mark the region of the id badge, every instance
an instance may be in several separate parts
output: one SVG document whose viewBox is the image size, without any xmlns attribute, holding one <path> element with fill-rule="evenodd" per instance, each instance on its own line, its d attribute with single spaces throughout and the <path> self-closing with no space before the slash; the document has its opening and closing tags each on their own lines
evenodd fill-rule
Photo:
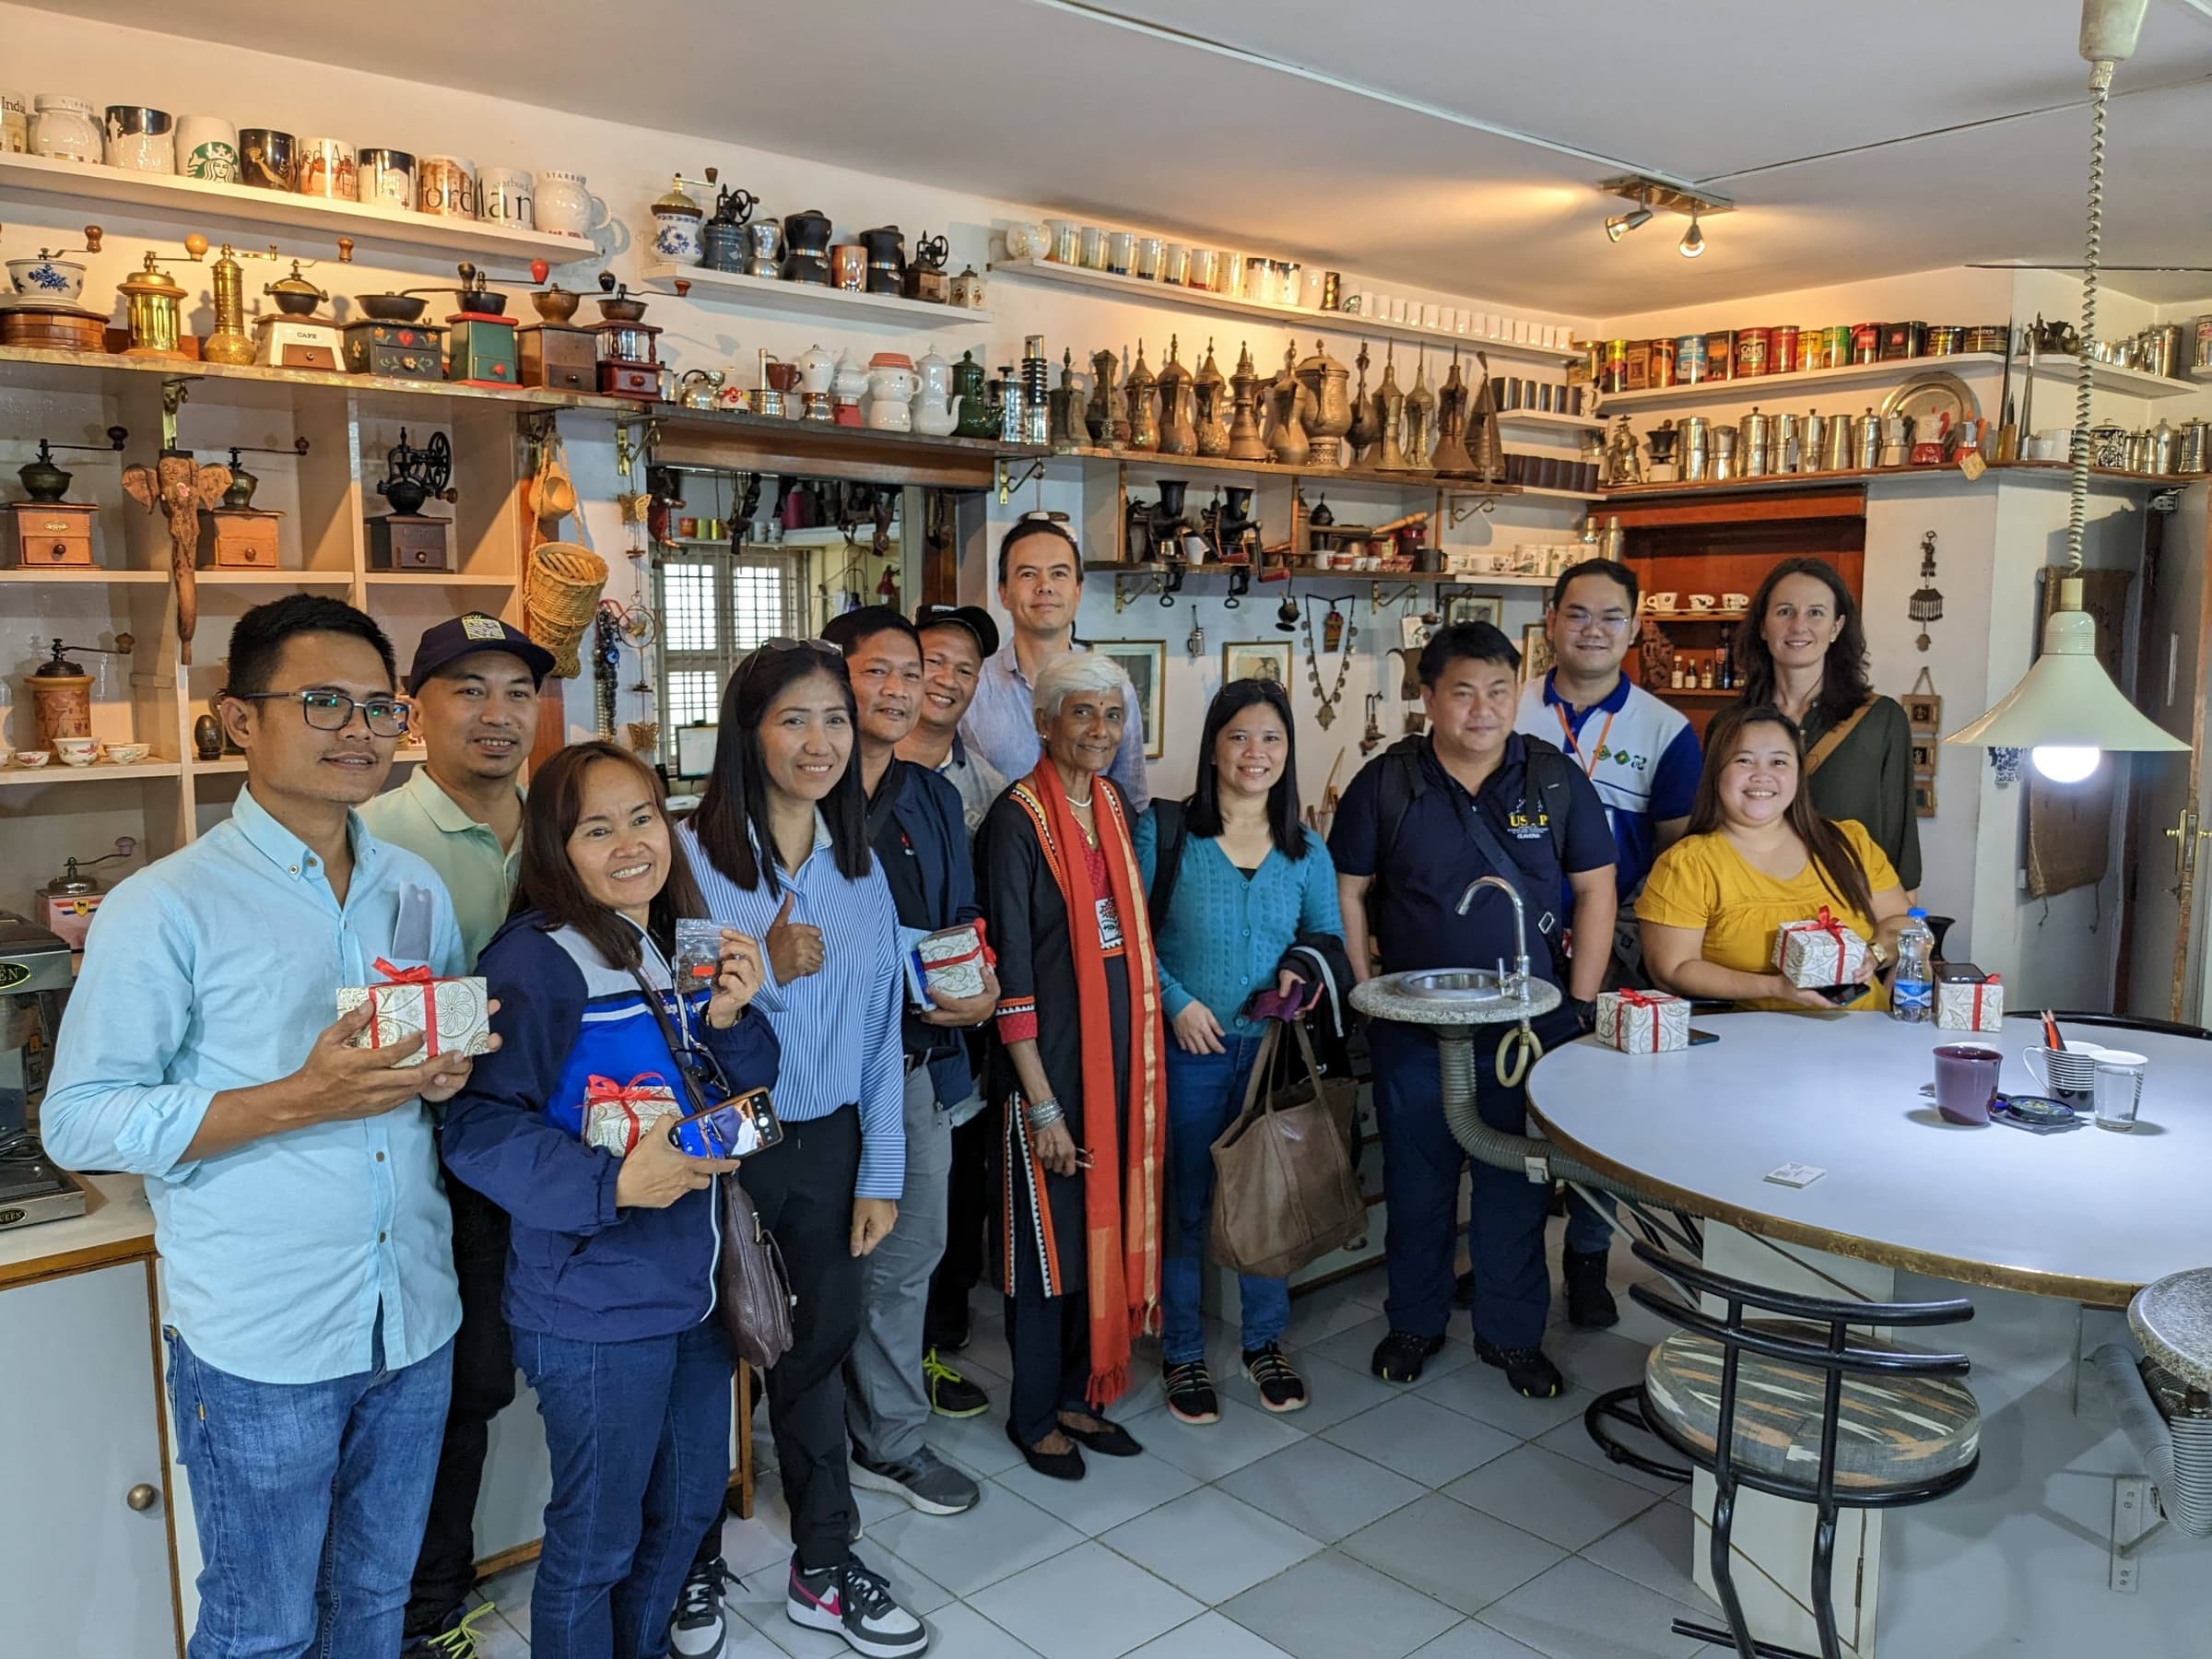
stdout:
<svg viewBox="0 0 2212 1659">
<path fill-rule="evenodd" d="M 1101 949 L 1110 952 L 1122 948 L 1124 942 L 1122 927 L 1115 902 L 1112 897 L 1098 898 L 1094 902 Z"/>
</svg>

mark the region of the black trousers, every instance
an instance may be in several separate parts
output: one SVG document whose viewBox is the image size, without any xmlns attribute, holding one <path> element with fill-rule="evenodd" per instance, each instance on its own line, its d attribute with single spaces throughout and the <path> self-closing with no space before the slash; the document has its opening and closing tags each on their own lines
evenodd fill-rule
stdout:
<svg viewBox="0 0 2212 1659">
<path fill-rule="evenodd" d="M 436 1634 L 463 1605 L 476 1580 L 473 1521 L 488 1452 L 489 1422 L 516 1397 L 516 1371 L 501 1302 L 511 1226 L 508 1212 L 447 1171 L 445 1182 L 453 1214 L 453 1249 L 462 1310 L 462 1322 L 454 1340 L 452 1395 L 427 1522 L 404 1621 L 407 1638 Z"/>
<path fill-rule="evenodd" d="M 854 1508 L 849 1479 L 846 1399 L 841 1367 L 856 1338 L 862 1310 L 865 1262 L 850 1253 L 854 1187 L 862 1140 L 857 1106 L 846 1105 L 823 1119 L 787 1124 L 782 1144 L 746 1161 L 741 1178 L 765 1228 L 773 1235 L 783 1258 L 794 1298 L 793 1347 L 763 1377 L 764 1394 L 796 1553 L 802 1570 L 814 1572 L 849 1559 Z M 698 1560 L 709 1560 L 720 1552 L 720 1519 L 701 1542 Z"/>
<path fill-rule="evenodd" d="M 988 1241 L 995 1207 L 994 1180 L 1003 1105 L 989 1104 L 953 1132 L 947 1245 L 932 1278 L 924 1327 L 924 1347 L 941 1347 L 951 1332 L 966 1328 L 969 1297 L 989 1270 Z"/>
<path fill-rule="evenodd" d="M 1009 1421 L 1024 1444 L 1033 1446 L 1056 1430 L 1061 1410 L 1090 1414 L 1087 1394 L 1090 1365 L 1087 1275 L 1080 1253 L 1061 1251 L 1068 1288 L 1061 1297 L 1046 1297 L 1035 1239 L 1026 1235 L 1026 1229 L 1014 1239 L 1015 1293 L 1006 1299 L 1006 1335 L 1012 1360 Z"/>
</svg>

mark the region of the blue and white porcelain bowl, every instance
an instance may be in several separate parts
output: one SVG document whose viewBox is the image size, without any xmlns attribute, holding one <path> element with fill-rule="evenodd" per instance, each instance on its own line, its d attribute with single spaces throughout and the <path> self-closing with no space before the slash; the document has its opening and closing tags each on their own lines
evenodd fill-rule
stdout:
<svg viewBox="0 0 2212 1659">
<path fill-rule="evenodd" d="M 74 304 L 80 299 L 88 268 L 82 264 L 41 252 L 38 256 L 6 261 L 11 292 L 16 299 L 33 303 Z"/>
</svg>

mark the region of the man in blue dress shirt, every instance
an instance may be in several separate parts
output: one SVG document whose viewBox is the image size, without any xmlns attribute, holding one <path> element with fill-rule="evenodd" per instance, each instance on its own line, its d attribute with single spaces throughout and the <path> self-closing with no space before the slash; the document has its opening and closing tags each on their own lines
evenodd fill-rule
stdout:
<svg viewBox="0 0 2212 1659">
<path fill-rule="evenodd" d="M 467 1080 L 466 1059 L 420 1059 L 421 1035 L 377 1049 L 354 1048 L 369 1010 L 333 1018 L 338 988 L 381 981 L 378 963 L 465 972 L 465 951 L 449 898 L 427 862 L 371 837 L 353 810 L 381 789 L 406 724 L 389 641 L 371 618 L 333 598 L 298 594 L 247 611 L 233 630 L 219 718 L 247 758 L 247 780 L 229 821 L 118 886 L 103 903 L 58 1043 L 41 1129 L 55 1161 L 76 1170 L 118 1170 L 144 1176 L 169 1290 L 167 1375 L 204 1558 L 191 1659 L 312 1653 L 338 1659 L 387 1659 L 395 1652 L 441 1442 L 459 1307 L 430 1112 Z"/>
</svg>

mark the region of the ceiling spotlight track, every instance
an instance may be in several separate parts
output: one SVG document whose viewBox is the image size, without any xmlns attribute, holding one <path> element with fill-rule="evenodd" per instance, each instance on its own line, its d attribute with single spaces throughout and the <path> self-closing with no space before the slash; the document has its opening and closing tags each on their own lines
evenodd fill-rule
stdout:
<svg viewBox="0 0 2212 1659">
<path fill-rule="evenodd" d="M 1630 174 L 1603 181 L 1598 187 L 1602 192 L 1633 201 L 1637 206 L 1630 213 L 1607 218 L 1604 227 L 1608 239 L 1617 243 L 1629 232 L 1647 223 L 1657 209 L 1688 215 L 1692 222 L 1677 246 L 1684 257 L 1698 258 L 1704 251 L 1704 236 L 1699 222 L 1701 217 L 1733 210 L 1734 203 L 1726 198 L 1709 195 L 1643 174 Z"/>
<path fill-rule="evenodd" d="M 1704 253 L 1704 239 L 1697 213 L 1693 211 L 1690 225 L 1677 245 L 1679 253 L 1686 258 L 1698 258 Z"/>
<path fill-rule="evenodd" d="M 1605 229 L 1609 240 L 1618 243 L 1628 232 L 1639 229 L 1653 218 L 1653 211 L 1646 202 L 1641 202 L 1634 210 L 1625 215 L 1611 217 L 1606 220 Z"/>
</svg>

